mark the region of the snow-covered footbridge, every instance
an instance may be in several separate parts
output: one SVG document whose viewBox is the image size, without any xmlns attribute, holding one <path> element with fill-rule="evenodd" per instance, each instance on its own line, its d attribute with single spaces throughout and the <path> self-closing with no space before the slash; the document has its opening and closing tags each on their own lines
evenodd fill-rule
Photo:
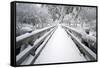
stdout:
<svg viewBox="0 0 100 68">
<path fill-rule="evenodd" d="M 27 33 L 23 35 L 17 37 L 16 40 L 16 51 L 17 49 L 19 53 L 16 56 L 16 61 L 17 65 L 22 65 L 37 64 L 41 64 L 56 63 L 73 62 L 87 61 L 96 60 L 96 53 L 87 46 L 81 42 L 82 38 L 82 34 L 76 30 L 70 27 L 69 27 L 62 25 L 55 25 L 53 26 L 47 27 L 36 31 L 30 32 L 32 33 Z M 93 42 L 95 42 L 95 38 L 93 38 L 91 37 Z M 94 47 L 95 49 L 95 46 Z"/>
</svg>

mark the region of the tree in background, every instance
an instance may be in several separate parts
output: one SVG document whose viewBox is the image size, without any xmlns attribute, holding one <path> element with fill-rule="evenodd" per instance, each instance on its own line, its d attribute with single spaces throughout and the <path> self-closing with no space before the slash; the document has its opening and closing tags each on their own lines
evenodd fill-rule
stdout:
<svg viewBox="0 0 100 68">
<path fill-rule="evenodd" d="M 29 31 L 32 31 L 33 30 L 42 28 L 46 26 L 52 21 L 51 18 L 50 14 L 48 14 L 48 9 L 47 9 L 44 7 L 41 8 L 41 5 L 37 4 L 17 4 L 16 9 L 17 9 L 16 14 L 16 30 L 17 34 L 16 32 L 17 36 L 18 36 L 25 33 Z"/>
<path fill-rule="evenodd" d="M 70 26 L 79 27 L 79 25 L 82 29 L 87 30 L 87 26 L 88 28 L 88 30 L 91 31 L 95 32 L 96 30 L 96 8 L 87 7 L 71 6 L 54 5 L 38 4 L 25 4 L 19 3 L 21 4 L 17 4 L 16 9 L 17 9 L 16 14 L 17 12 L 16 17 L 16 28 L 17 36 L 18 36 L 27 32 L 30 31 L 38 29 L 43 28 L 50 25 L 55 24 L 55 21 L 59 22 L 57 23 L 62 23 L 67 25 Z"/>
</svg>

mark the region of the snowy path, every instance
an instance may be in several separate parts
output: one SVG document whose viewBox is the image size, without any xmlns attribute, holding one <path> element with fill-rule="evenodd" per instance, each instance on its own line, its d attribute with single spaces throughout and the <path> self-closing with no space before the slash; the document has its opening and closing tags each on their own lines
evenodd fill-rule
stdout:
<svg viewBox="0 0 100 68">
<path fill-rule="evenodd" d="M 39 56 L 36 60 L 34 64 L 39 64 L 54 63 L 69 62 L 70 62 L 85 61 L 86 61 L 86 60 L 80 52 L 75 44 L 67 34 L 63 28 L 59 25 L 57 29 L 54 33 L 50 40 L 48 42 L 43 50 Z"/>
</svg>

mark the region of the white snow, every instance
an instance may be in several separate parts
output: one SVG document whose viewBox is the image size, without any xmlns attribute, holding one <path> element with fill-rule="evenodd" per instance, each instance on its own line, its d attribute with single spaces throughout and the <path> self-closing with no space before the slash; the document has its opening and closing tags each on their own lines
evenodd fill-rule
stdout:
<svg viewBox="0 0 100 68">
<path fill-rule="evenodd" d="M 69 35 L 68 37 L 68 35 L 64 29 L 59 25 L 58 26 L 57 30 L 56 30 L 51 38 L 46 45 L 46 46 L 43 50 L 39 56 L 36 60 L 34 64 L 39 64 L 54 63 L 69 62 L 70 62 L 85 61 L 86 61 L 86 60 L 80 52 L 77 47 L 71 39 Z"/>
</svg>

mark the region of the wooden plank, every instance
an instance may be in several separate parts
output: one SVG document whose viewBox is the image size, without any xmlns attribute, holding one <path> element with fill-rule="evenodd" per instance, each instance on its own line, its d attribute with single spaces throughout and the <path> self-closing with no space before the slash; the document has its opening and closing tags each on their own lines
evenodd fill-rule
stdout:
<svg viewBox="0 0 100 68">
<path fill-rule="evenodd" d="M 35 56 L 34 56 L 30 54 L 29 55 L 21 64 L 22 65 L 29 65 L 33 60 Z"/>
</svg>

